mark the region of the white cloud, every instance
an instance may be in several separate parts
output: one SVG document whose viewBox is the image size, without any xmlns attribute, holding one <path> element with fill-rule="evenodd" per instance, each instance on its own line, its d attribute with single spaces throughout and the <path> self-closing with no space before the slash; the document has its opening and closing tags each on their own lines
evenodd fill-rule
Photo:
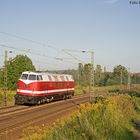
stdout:
<svg viewBox="0 0 140 140">
<path fill-rule="evenodd" d="M 119 1 L 120 0 L 105 0 L 104 3 L 114 4 L 115 3 Z"/>
</svg>

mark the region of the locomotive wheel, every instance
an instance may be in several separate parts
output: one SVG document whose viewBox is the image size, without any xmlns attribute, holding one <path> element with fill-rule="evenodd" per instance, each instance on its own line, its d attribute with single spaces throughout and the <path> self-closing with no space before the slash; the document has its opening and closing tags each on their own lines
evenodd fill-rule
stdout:
<svg viewBox="0 0 140 140">
<path fill-rule="evenodd" d="M 50 99 L 47 98 L 46 101 L 48 104 L 50 101 Z"/>
<path fill-rule="evenodd" d="M 70 100 L 72 98 L 72 94 L 70 94 L 69 97 Z"/>
<path fill-rule="evenodd" d="M 40 99 L 37 103 L 39 106 L 41 103 Z"/>
<path fill-rule="evenodd" d="M 41 102 L 42 104 L 45 103 L 45 99 L 42 99 Z"/>
<path fill-rule="evenodd" d="M 66 95 L 64 95 L 63 98 L 63 100 L 66 100 Z"/>
</svg>

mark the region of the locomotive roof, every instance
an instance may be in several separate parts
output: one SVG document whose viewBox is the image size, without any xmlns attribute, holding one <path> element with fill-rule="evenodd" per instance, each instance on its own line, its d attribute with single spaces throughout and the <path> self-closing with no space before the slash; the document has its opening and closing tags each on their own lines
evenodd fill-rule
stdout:
<svg viewBox="0 0 140 140">
<path fill-rule="evenodd" d="M 38 72 L 26 71 L 21 74 L 24 75 L 22 74 L 35 75 L 41 75 L 43 80 L 46 81 L 74 81 L 73 78 L 73 76 L 68 74 L 59 74 L 44 72 Z"/>
<path fill-rule="evenodd" d="M 38 72 L 34 71 L 36 72 L 30 71 L 24 71 L 26 72 L 22 72 L 22 74 L 31 74 L 40 75 L 44 75 L 48 74 L 49 75 L 59 75 L 72 76 L 69 74 L 62 74 L 52 73 L 46 72 L 42 72 L 38 71 L 40 72 L 36 71 Z"/>
</svg>

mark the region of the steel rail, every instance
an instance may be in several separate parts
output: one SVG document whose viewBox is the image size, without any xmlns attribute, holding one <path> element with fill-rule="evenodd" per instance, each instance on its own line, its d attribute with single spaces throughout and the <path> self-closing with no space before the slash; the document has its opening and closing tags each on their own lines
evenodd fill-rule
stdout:
<svg viewBox="0 0 140 140">
<path fill-rule="evenodd" d="M 17 105 L 19 106 L 16 105 L 15 106 L 11 106 L 2 108 L 0 110 L 0 115 L 7 114 L 12 112 L 16 112 L 17 111 L 26 109 L 30 107 L 31 106 L 21 106 Z"/>
</svg>

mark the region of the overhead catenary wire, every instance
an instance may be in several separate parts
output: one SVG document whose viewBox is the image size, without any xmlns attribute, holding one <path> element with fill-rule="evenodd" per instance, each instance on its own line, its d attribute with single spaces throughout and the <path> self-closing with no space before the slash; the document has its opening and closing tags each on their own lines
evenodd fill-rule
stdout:
<svg viewBox="0 0 140 140">
<path fill-rule="evenodd" d="M 60 48 L 53 47 L 55 46 L 44 44 L 46 43 L 41 43 L 41 42 L 30 39 L 23 37 L 21 37 L 21 36 L 9 33 L 0 31 L 0 34 L 2 34 L 16 38 L 26 41 L 39 45 L 44 46 L 42 47 L 46 47 L 57 50 Z"/>
<path fill-rule="evenodd" d="M 26 50 L 18 48 L 11 46 L 3 44 L 0 44 L 1 47 L 13 49 L 19 51 L 32 54 L 35 55 L 36 55 L 49 58 L 58 60 L 55 58 L 57 57 L 49 56 L 47 55 L 34 52 L 30 52 L 32 51 L 29 49 Z"/>
<path fill-rule="evenodd" d="M 56 56 L 50 56 L 45 54 L 37 53 L 39 52 L 34 52 L 30 49 L 22 49 L 15 47 L 3 44 L 0 44 L 0 46 L 7 48 L 14 49 L 14 50 L 24 52 L 25 54 L 29 53 L 27 54 L 37 55 L 41 57 L 45 57 L 51 59 L 56 60 L 60 62 L 61 61 L 70 62 L 72 59 L 72 62 L 76 61 L 77 63 L 77 61 L 81 63 L 83 63 L 85 62 L 77 57 L 78 56 L 73 55 L 67 51 L 69 49 L 62 50 L 58 48 L 51 45 L 48 45 L 44 43 L 41 43 L 41 42 L 26 38 L 27 37 L 21 37 L 21 36 L 9 33 L 0 31 L 0 35 L 1 34 L 13 37 L 14 38 L 16 38 L 26 41 L 33 43 L 37 45 L 41 45 L 39 46 L 50 48 L 56 51 L 58 51 L 58 50 L 62 52 L 63 52 L 71 57 L 72 58 L 57 57 L 59 56 L 54 57 Z M 75 52 L 80 52 L 78 51 L 72 50 Z"/>
<path fill-rule="evenodd" d="M 67 51 L 63 49 L 62 51 L 66 53 L 67 54 L 72 57 L 79 62 L 82 62 L 83 64 L 83 61 L 73 55 L 72 54 L 67 52 Z"/>
<path fill-rule="evenodd" d="M 64 65 L 64 61 L 63 63 L 62 61 L 58 63 L 56 62 L 53 63 L 49 62 L 51 63 L 47 62 L 38 60 L 33 60 L 34 64 L 38 67 L 35 68 L 39 70 L 41 69 L 44 70 L 42 69 L 47 70 L 62 70 L 61 67 L 62 69 L 62 65 Z M 65 60 L 66 66 L 67 64 L 67 69 L 73 69 L 75 67 L 74 63 L 67 63 Z"/>
<path fill-rule="evenodd" d="M 60 64 L 60 62 L 61 62 L 65 63 L 63 62 L 70 62 L 70 59 L 72 58 L 61 58 L 49 56 L 44 55 L 39 53 L 31 52 L 31 50 L 29 49 L 25 50 L 25 49 L 18 48 L 16 47 L 3 44 L 0 44 L 1 47 L 12 49 L 17 51 L 24 52 L 26 55 L 26 53 L 34 55 L 37 55 L 41 57 L 45 57 L 46 59 L 46 57 L 57 61 L 57 63 L 55 64 L 50 63 L 47 61 L 48 62 L 39 61 L 34 59 L 34 60 L 31 61 L 35 62 L 38 66 L 38 64 L 42 64 L 50 67 L 50 64 L 52 68 L 53 67 L 58 66 L 58 60 Z"/>
<path fill-rule="evenodd" d="M 68 49 L 64 49 L 61 51 L 65 50 L 63 51 L 75 52 L 79 52 L 77 53 L 81 52 L 80 53 L 90 52 L 91 51 L 84 50 L 80 50 Z"/>
<path fill-rule="evenodd" d="M 12 49 L 23 52 L 25 52 L 26 53 L 30 51 L 28 50 L 27 50 L 16 48 L 15 47 L 3 44 L 0 44 L 1 47 Z"/>
<path fill-rule="evenodd" d="M 16 38 L 30 42 L 35 44 L 40 45 L 43 47 L 45 47 L 53 49 L 56 51 L 59 50 L 64 52 L 75 59 L 76 60 L 80 62 L 84 62 L 83 61 L 76 57 L 66 51 L 66 50 L 71 51 L 79 52 L 81 50 L 77 51 L 79 50 L 71 50 L 67 49 L 63 50 L 65 49 L 62 50 L 49 44 L 48 45 L 44 43 L 41 43 L 41 42 L 26 38 L 27 37 L 22 37 L 18 35 L 13 34 L 1 31 L 0 30 L 0 34 L 2 34 Z M 64 60 L 66 58 L 58 58 L 59 60 L 62 59 Z M 50 55 L 49 57 L 51 57 Z"/>
<path fill-rule="evenodd" d="M 47 47 L 56 50 L 54 51 L 59 50 L 65 52 L 67 54 L 72 57 L 76 60 L 83 63 L 83 61 L 69 53 L 64 50 L 60 50 L 60 49 L 51 45 L 48 45 L 44 43 L 41 43 L 41 42 L 30 39 L 23 37 L 22 37 L 18 35 L 13 34 L 1 31 L 0 30 L 0 34 L 2 34 L 16 38 L 24 40 L 35 44 L 40 45 L 44 47 Z M 40 55 L 41 56 L 48 57 L 58 60 L 63 60 L 63 61 L 67 59 L 65 58 L 60 58 L 49 56 L 47 54 L 47 56 L 43 54 L 33 53 L 32 54 Z M 28 51 L 26 50 L 22 50 L 26 53 Z M 14 48 L 11 46 L 12 47 L 8 47 L 11 48 L 16 49 Z M 20 51 L 22 51 L 21 48 Z M 30 54 L 32 53 L 30 52 L 29 52 Z M 71 59 L 70 57 L 69 59 Z"/>
</svg>

